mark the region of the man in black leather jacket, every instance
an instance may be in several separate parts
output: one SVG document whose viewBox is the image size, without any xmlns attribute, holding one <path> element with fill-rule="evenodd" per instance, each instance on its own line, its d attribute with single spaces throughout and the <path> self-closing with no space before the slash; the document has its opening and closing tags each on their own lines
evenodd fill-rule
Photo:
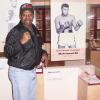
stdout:
<svg viewBox="0 0 100 100">
<path fill-rule="evenodd" d="M 4 50 L 5 54 L 8 59 L 9 71 L 9 78 L 12 84 L 13 92 L 13 99 L 16 100 L 36 100 L 36 93 L 35 95 L 36 87 L 36 70 L 35 72 L 36 66 L 38 66 L 41 61 L 45 61 L 44 62 L 47 67 L 47 53 L 42 48 L 42 42 L 41 37 L 36 27 L 32 24 L 34 16 L 34 10 L 31 4 L 26 3 L 22 5 L 21 4 L 20 11 L 20 22 L 12 29 L 11 30 L 8 34 L 6 40 L 5 47 L 4 45 Z"/>
</svg>

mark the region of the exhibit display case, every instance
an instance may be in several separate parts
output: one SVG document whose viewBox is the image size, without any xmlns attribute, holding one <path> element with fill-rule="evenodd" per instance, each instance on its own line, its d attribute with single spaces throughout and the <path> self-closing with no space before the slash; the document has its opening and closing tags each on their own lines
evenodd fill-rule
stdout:
<svg viewBox="0 0 100 100">
<path fill-rule="evenodd" d="M 42 7 L 37 7 L 35 8 L 36 16 L 35 15 L 36 19 L 36 26 L 38 29 L 41 35 L 44 42 L 50 42 L 51 37 L 50 34 L 51 36 L 50 25 L 50 7 L 48 6 L 40 6 Z"/>
<path fill-rule="evenodd" d="M 78 78 L 78 100 L 100 100 L 100 78 L 96 77 L 97 76 L 93 76 L 89 77 L 91 76 L 87 76 L 83 78 L 81 77 Z"/>
</svg>

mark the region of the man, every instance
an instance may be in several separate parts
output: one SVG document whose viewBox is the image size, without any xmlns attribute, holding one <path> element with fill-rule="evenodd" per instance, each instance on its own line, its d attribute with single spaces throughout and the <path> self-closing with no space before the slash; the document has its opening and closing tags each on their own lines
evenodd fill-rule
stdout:
<svg viewBox="0 0 100 100">
<path fill-rule="evenodd" d="M 42 48 L 42 43 L 40 35 L 36 27 L 32 24 L 34 16 L 34 12 L 33 8 L 31 4 L 26 3 L 22 5 L 21 4 L 20 11 L 20 22 L 9 32 L 7 36 L 6 41 L 4 48 L 4 50 L 5 54 L 8 59 L 8 63 L 10 67 L 9 68 L 9 78 L 12 84 L 13 94 L 13 100 L 36 100 L 36 66 L 38 66 L 42 60 L 42 63 L 43 61 L 46 67 L 47 65 L 47 53 Z"/>
<path fill-rule="evenodd" d="M 72 34 L 73 32 L 73 30 L 78 31 L 79 29 L 82 25 L 83 24 L 81 20 L 78 20 L 76 23 L 76 20 L 74 16 L 69 14 L 68 12 L 69 10 L 69 5 L 65 3 L 63 5 L 62 3 L 61 10 L 62 11 L 61 15 L 57 16 L 55 19 L 55 23 L 56 31 L 58 34 L 58 48 L 66 48 L 64 47 L 69 48 L 76 48 L 76 43 L 74 34 Z"/>
</svg>

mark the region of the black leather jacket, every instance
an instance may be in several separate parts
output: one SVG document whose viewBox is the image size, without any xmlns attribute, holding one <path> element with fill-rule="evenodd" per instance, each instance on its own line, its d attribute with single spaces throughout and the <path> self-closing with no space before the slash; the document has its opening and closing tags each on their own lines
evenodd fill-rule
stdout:
<svg viewBox="0 0 100 100">
<path fill-rule="evenodd" d="M 38 31 L 34 25 L 33 26 L 33 32 L 30 31 L 25 27 L 23 25 L 20 21 L 19 24 L 14 27 L 8 34 L 6 40 L 6 42 L 4 48 L 4 52 L 6 56 L 8 59 L 8 64 L 11 66 L 24 69 L 26 70 L 30 70 L 34 68 L 35 66 L 39 64 L 43 53 L 47 51 L 44 51 L 42 48 L 42 43 L 40 35 Z M 24 32 L 29 32 L 31 34 L 31 38 L 28 42 L 23 45 L 20 42 L 20 40 Z"/>
</svg>

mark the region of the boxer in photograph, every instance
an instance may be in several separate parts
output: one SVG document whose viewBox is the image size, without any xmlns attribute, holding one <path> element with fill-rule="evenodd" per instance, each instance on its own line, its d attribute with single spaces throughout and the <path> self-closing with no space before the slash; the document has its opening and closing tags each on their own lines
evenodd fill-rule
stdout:
<svg viewBox="0 0 100 100">
<path fill-rule="evenodd" d="M 56 31 L 58 34 L 58 40 L 57 45 L 58 43 L 58 48 L 76 48 L 76 45 L 75 36 L 73 32 L 73 30 L 78 31 L 79 29 L 83 24 L 84 23 L 80 20 L 79 19 L 76 23 L 76 20 L 74 16 L 69 14 L 68 12 L 69 10 L 69 5 L 64 3 L 63 5 L 62 3 L 61 10 L 62 11 L 61 15 L 57 16 L 55 19 L 55 23 Z"/>
</svg>

